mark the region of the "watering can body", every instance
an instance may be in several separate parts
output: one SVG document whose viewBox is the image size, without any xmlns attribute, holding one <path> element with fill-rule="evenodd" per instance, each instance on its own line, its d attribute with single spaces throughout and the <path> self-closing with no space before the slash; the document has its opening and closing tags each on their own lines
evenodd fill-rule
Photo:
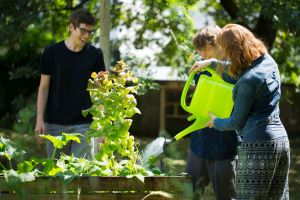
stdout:
<svg viewBox="0 0 300 200">
<path fill-rule="evenodd" d="M 188 119 L 188 121 L 195 120 L 194 123 L 179 133 L 174 137 L 176 141 L 180 139 L 184 136 L 194 131 L 204 128 L 206 124 L 210 119 L 208 114 L 209 112 L 213 114 L 219 118 L 225 118 L 229 117 L 232 111 L 234 104 L 232 98 L 232 90 L 235 85 L 225 82 L 211 67 L 206 69 L 212 76 L 208 76 L 204 74 L 200 77 L 194 92 L 193 96 L 189 105 L 186 104 L 186 99 L 187 93 L 195 75 L 195 72 L 191 73 L 184 87 L 181 97 L 181 105 L 184 110 L 192 114 Z"/>
</svg>

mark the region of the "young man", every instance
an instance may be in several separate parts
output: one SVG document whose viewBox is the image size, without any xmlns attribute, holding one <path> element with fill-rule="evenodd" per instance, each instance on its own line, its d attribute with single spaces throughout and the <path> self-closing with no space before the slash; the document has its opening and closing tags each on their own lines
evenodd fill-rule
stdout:
<svg viewBox="0 0 300 200">
<path fill-rule="evenodd" d="M 65 40 L 49 46 L 45 48 L 42 56 L 40 69 L 41 77 L 38 93 L 37 106 L 37 114 L 35 130 L 38 142 L 41 143 L 41 139 L 38 134 L 44 134 L 59 135 L 63 132 L 68 133 L 80 133 L 84 135 L 89 128 L 91 120 L 91 116 L 83 117 L 82 110 L 89 108 L 91 105 L 90 97 L 87 88 L 88 80 L 92 72 L 105 71 L 105 68 L 102 51 L 88 43 L 94 33 L 94 26 L 96 21 L 90 12 L 83 10 L 77 10 L 70 15 L 69 29 L 70 33 L 69 37 Z M 71 142 L 61 151 L 67 154 L 73 153 L 76 157 L 91 157 L 91 149 L 85 138 L 81 137 L 81 143 Z M 51 157 L 53 150 L 53 146 L 49 141 L 47 144 L 47 156 Z M 56 152 L 57 157 L 60 152 Z M 44 121 L 44 114 L 46 118 Z"/>
<path fill-rule="evenodd" d="M 235 185 L 234 187 L 235 171 L 236 151 L 238 140 L 236 132 L 220 132 L 214 129 L 205 128 L 200 130 L 196 131 L 191 134 L 191 141 L 187 161 L 187 165 L 186 172 L 192 176 L 194 191 L 194 199 L 199 199 L 203 196 L 205 187 L 211 182 L 216 196 L 216 200 L 235 199 Z M 217 26 L 206 26 L 198 31 L 193 40 L 195 46 L 202 59 L 206 59 L 215 58 L 211 67 L 216 68 L 216 59 L 222 60 L 222 54 L 216 43 L 216 37 L 221 32 L 221 28 Z M 195 79 L 197 81 L 201 76 L 205 76 L 208 73 L 204 71 L 199 74 Z M 199 65 L 206 61 L 201 61 L 195 63 L 192 69 Z M 219 62 L 223 64 L 227 62 Z"/>
</svg>

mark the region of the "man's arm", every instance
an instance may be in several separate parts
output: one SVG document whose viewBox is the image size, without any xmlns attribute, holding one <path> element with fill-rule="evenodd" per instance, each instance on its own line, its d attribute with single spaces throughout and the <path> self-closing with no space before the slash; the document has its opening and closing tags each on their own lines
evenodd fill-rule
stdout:
<svg viewBox="0 0 300 200">
<path fill-rule="evenodd" d="M 45 133 L 46 129 L 44 121 L 44 116 L 45 110 L 47 103 L 49 91 L 50 83 L 50 75 L 47 75 L 41 74 L 40 85 L 39 85 L 37 101 L 37 115 L 36 120 L 35 133 L 38 141 L 38 145 L 42 143 L 41 137 L 40 139 L 39 134 L 41 134 Z"/>
</svg>

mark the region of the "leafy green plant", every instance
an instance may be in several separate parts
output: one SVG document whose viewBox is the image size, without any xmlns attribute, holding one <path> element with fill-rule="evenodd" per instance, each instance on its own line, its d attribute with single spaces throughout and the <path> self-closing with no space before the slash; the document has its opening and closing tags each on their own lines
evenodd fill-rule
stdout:
<svg viewBox="0 0 300 200">
<path fill-rule="evenodd" d="M 13 158 L 20 156 L 26 153 L 25 152 L 25 151 L 17 149 L 16 145 L 10 140 L 2 137 L 1 135 L 0 140 L 0 157 L 5 157 L 9 162 L 10 169 L 12 169 L 12 162 L 11 162 Z M 6 168 L 0 161 L 0 166 L 5 170 Z"/>
<path fill-rule="evenodd" d="M 16 183 L 35 180 L 35 176 L 57 176 L 62 178 L 65 183 L 69 183 L 75 176 L 116 176 L 137 177 L 139 180 L 144 181 L 144 176 L 156 174 L 157 175 L 161 174 L 160 169 L 154 165 L 157 159 L 153 158 L 149 159 L 146 163 L 142 163 L 139 152 L 135 144 L 134 137 L 130 135 L 129 130 L 132 121 L 130 118 L 135 114 L 140 112 L 136 105 L 137 103 L 134 94 L 137 93 L 138 85 L 138 79 L 133 76 L 130 70 L 123 61 L 119 61 L 111 74 L 108 72 L 93 73 L 89 82 L 88 87 L 93 105 L 88 109 L 83 111 L 84 116 L 90 113 L 93 117 L 88 134 L 88 138 L 105 136 L 105 142 L 100 145 L 100 151 L 96 154 L 95 159 L 89 160 L 82 158 L 61 154 L 59 158 L 55 159 L 56 150 L 61 149 L 70 141 L 80 142 L 79 136 L 83 136 L 78 133 L 69 134 L 63 133 L 59 136 L 41 135 L 42 138 L 50 141 L 55 148 L 51 158 L 38 159 L 34 158 L 19 163 L 16 170 L 11 167 L 8 171 L 4 166 L 2 171 L 7 182 L 12 186 Z M 13 145 L 9 139 L 0 138 L 0 156 L 3 155 L 10 161 L 12 157 L 22 154 Z"/>
<path fill-rule="evenodd" d="M 129 131 L 132 121 L 130 118 L 135 114 L 140 112 L 136 106 L 137 104 L 134 94 L 136 94 L 138 90 L 138 79 L 133 76 L 129 68 L 123 61 L 119 61 L 113 71 L 113 73 L 105 72 L 93 73 L 89 82 L 88 87 L 93 105 L 88 109 L 83 111 L 83 115 L 91 114 L 93 117 L 93 122 L 91 123 L 90 130 L 88 133 L 88 137 L 105 137 L 105 142 L 100 145 L 100 152 L 95 155 L 96 159 L 100 161 L 109 161 L 106 170 L 109 175 L 122 176 L 134 175 L 141 178 L 142 176 L 152 174 L 143 167 L 139 157 L 139 152 L 135 146 L 134 137 L 130 135 Z"/>
<path fill-rule="evenodd" d="M 12 164 L 12 159 L 16 158 L 26 153 L 25 152 L 25 151 L 18 149 L 14 143 L 10 140 L 2 137 L 0 137 L 0 157 L 4 157 L 5 158 L 9 161 L 9 165 L 10 169 L 8 170 L 0 161 L 0 165 L 2 169 L 3 173 L 4 176 L 9 185 L 12 186 L 19 182 L 23 182 L 36 180 L 34 175 L 36 172 L 35 170 L 31 170 L 28 172 L 25 171 L 27 170 L 23 170 L 23 172 L 19 172 L 14 170 Z"/>
</svg>

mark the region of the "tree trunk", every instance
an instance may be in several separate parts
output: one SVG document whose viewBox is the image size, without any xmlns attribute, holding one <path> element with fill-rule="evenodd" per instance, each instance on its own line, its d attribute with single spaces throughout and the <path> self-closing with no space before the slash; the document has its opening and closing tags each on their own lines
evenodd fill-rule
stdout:
<svg viewBox="0 0 300 200">
<path fill-rule="evenodd" d="M 256 24 L 254 28 L 252 29 L 246 24 L 242 21 L 240 20 L 239 13 L 240 15 L 239 10 L 237 6 L 233 0 L 220 0 L 220 3 L 222 6 L 226 11 L 228 13 L 232 20 L 239 24 L 244 26 L 251 30 L 254 34 L 264 42 L 269 49 L 270 50 L 271 49 L 276 37 L 277 30 L 278 29 L 274 27 L 274 24 L 272 18 L 269 18 L 264 15 L 263 16 L 264 7 L 262 7 L 260 15 Z"/>
<path fill-rule="evenodd" d="M 267 18 L 262 15 L 260 15 L 259 19 L 253 31 L 258 38 L 259 38 L 265 43 L 269 50 L 271 49 L 274 42 L 276 38 L 277 28 L 274 27 L 274 24 L 272 20 Z"/>
<path fill-rule="evenodd" d="M 100 0 L 100 46 L 103 52 L 104 56 L 104 60 L 106 68 L 108 71 L 110 68 L 110 0 Z"/>
</svg>

